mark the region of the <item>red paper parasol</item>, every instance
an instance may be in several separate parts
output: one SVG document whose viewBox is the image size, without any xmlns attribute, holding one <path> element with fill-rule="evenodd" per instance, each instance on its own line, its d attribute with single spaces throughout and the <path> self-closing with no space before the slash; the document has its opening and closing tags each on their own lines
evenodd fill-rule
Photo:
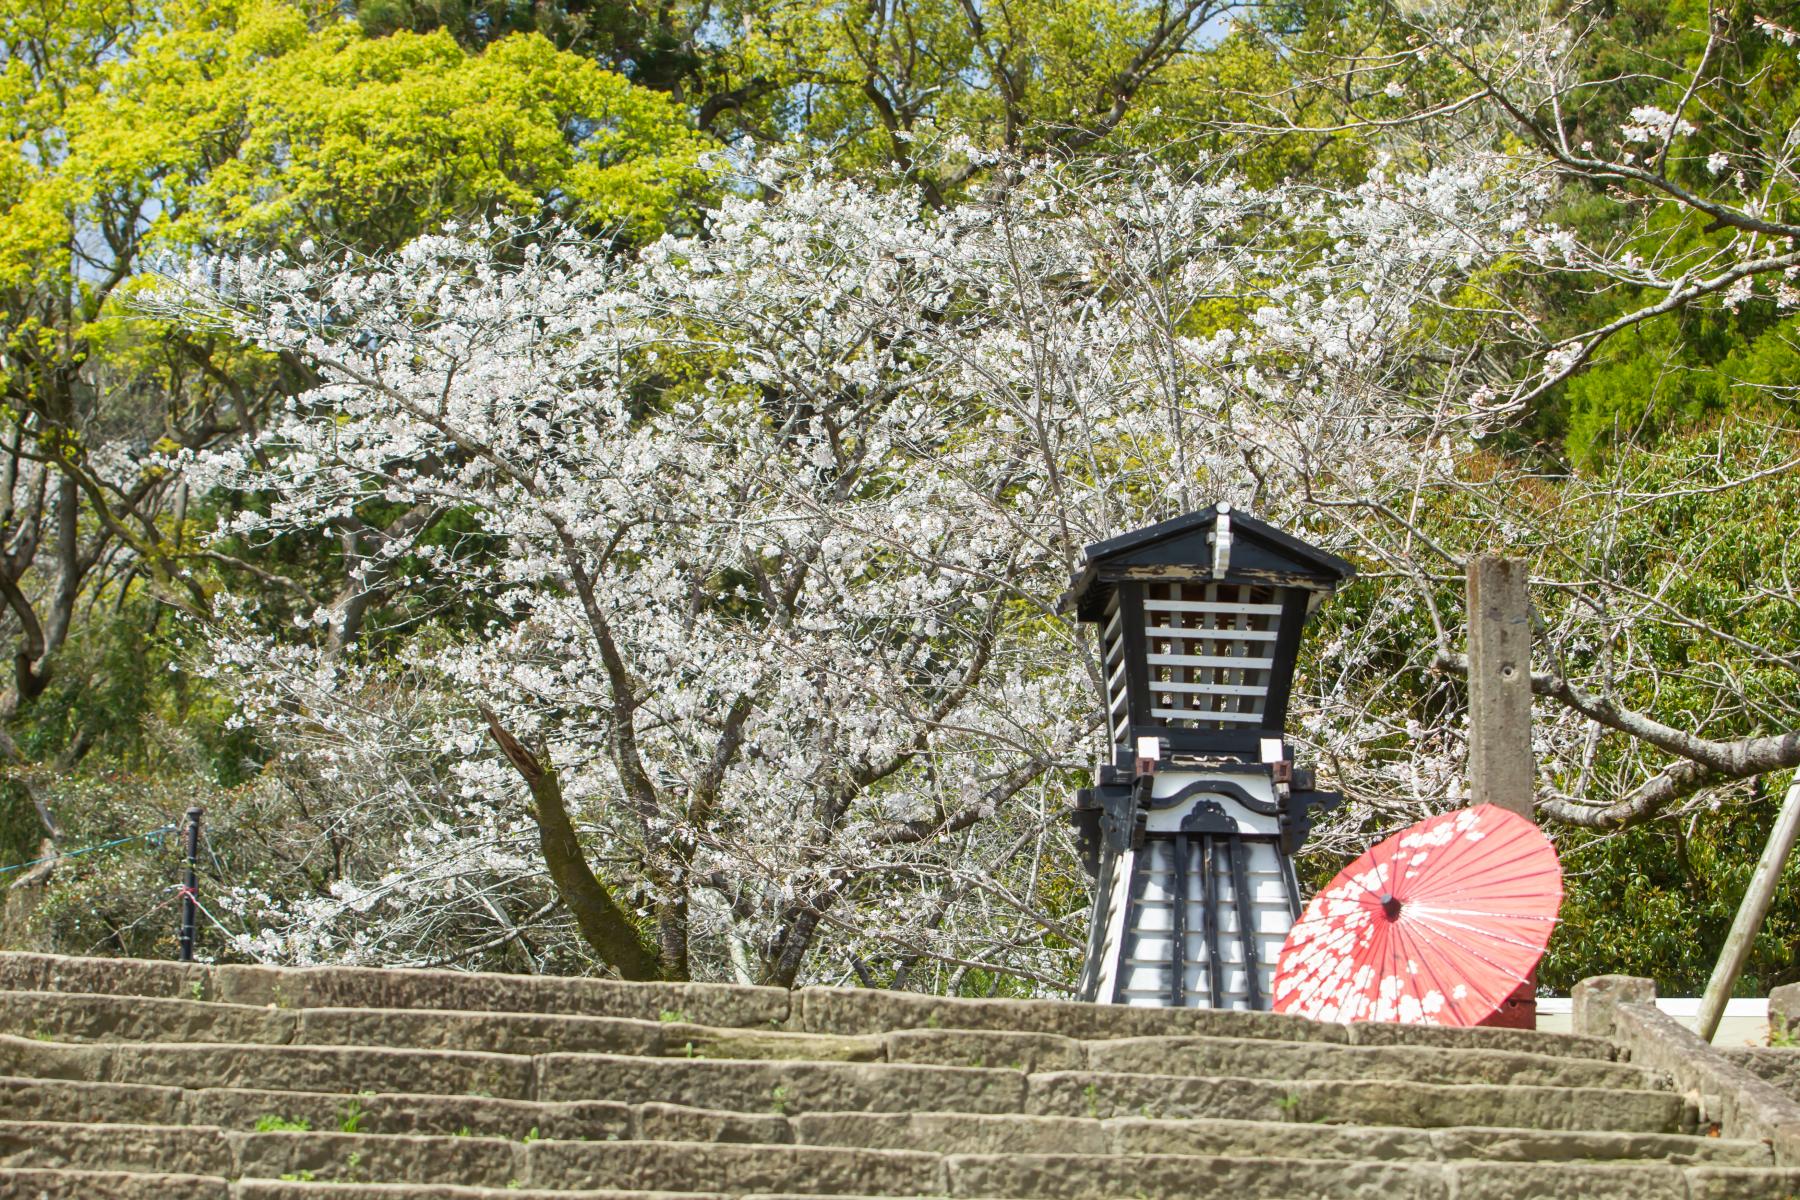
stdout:
<svg viewBox="0 0 1800 1200">
<path fill-rule="evenodd" d="M 1273 982 L 1273 1010 L 1328 1021 L 1394 1021 L 1413 1024 L 1474 1025 L 1496 1012 L 1518 985 L 1527 980 L 1547 945 L 1562 897 L 1561 870 L 1554 848 L 1532 821 L 1490 804 L 1438 815 L 1386 839 L 1349 865 L 1313 901 L 1287 937 Z"/>
</svg>

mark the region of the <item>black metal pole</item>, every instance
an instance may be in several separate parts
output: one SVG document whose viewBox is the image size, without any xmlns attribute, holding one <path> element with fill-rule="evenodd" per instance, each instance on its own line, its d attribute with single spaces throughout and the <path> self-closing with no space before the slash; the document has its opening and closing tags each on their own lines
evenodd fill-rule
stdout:
<svg viewBox="0 0 1800 1200">
<path fill-rule="evenodd" d="M 186 860 L 181 922 L 179 958 L 182 962 L 193 962 L 196 937 L 197 911 L 197 886 L 196 863 L 203 808 L 193 807 L 187 811 L 187 824 L 185 850 Z"/>
</svg>

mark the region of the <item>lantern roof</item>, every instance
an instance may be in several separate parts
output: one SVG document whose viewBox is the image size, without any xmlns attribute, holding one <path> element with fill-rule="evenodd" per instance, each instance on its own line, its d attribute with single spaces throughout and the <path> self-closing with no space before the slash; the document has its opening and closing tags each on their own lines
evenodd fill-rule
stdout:
<svg viewBox="0 0 1800 1200">
<path fill-rule="evenodd" d="M 1169 581 L 1211 579 L 1221 582 L 1277 587 L 1298 587 L 1329 594 L 1356 574 L 1351 564 L 1222 502 L 1084 547 L 1069 592 L 1061 599 L 1062 610 L 1074 609 L 1080 621 L 1100 620 L 1116 583 L 1121 580 Z"/>
</svg>

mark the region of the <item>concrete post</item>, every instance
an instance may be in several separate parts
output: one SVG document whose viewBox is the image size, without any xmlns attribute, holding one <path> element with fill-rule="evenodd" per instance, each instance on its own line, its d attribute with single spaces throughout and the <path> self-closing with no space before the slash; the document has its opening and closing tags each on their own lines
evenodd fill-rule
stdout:
<svg viewBox="0 0 1800 1200">
<path fill-rule="evenodd" d="M 1467 569 L 1470 738 L 1468 769 L 1471 805 L 1491 803 L 1533 819 L 1536 768 L 1531 747 L 1531 636 L 1526 564 L 1518 560 L 1484 555 L 1471 558 Z"/>
<path fill-rule="evenodd" d="M 1531 639 L 1527 565 L 1522 561 L 1489 555 L 1474 556 L 1467 566 L 1467 590 L 1470 726 L 1468 772 L 1471 805 L 1491 803 L 1534 820 L 1535 762 L 1531 746 Z M 1535 970 L 1483 1025 L 1507 1028 L 1536 1028 Z"/>
</svg>

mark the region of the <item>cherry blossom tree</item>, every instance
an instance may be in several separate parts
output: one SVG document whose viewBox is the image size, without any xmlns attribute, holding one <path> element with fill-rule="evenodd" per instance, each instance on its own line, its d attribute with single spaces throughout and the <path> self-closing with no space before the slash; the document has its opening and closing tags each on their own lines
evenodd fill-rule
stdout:
<svg viewBox="0 0 1800 1200">
<path fill-rule="evenodd" d="M 1361 128 L 1401 161 L 1427 159 L 1451 144 L 1510 145 L 1515 165 L 1547 189 L 1545 217 L 1462 304 L 1504 311 L 1486 343 L 1461 347 L 1500 437 L 1458 471 L 1420 480 L 1403 506 L 1374 498 L 1320 501 L 1357 532 L 1365 558 L 1411 583 L 1384 610 L 1405 633 L 1382 652 L 1410 667 L 1393 678 L 1432 695 L 1390 704 L 1392 681 L 1368 677 L 1360 709 L 1391 716 L 1389 749 L 1371 756 L 1360 734 L 1340 741 L 1345 773 L 1378 770 L 1359 790 L 1407 798 L 1400 817 L 1456 792 L 1463 742 L 1455 722 L 1420 717 L 1460 711 L 1463 671 L 1457 586 L 1468 554 L 1499 549 L 1530 560 L 1541 650 L 1535 670 L 1541 811 L 1557 821 L 1606 831 L 1662 817 L 1692 817 L 1771 773 L 1800 766 L 1792 612 L 1800 600 L 1774 512 L 1791 503 L 1800 447 L 1794 422 L 1793 315 L 1800 307 L 1800 127 L 1786 81 L 1800 64 L 1800 32 L 1754 11 L 1706 7 L 1669 14 L 1653 46 L 1632 43 L 1630 15 L 1592 2 L 1555 7 L 1505 2 L 1443 8 L 1349 4 L 1338 32 L 1264 30 L 1332 115 L 1299 120 L 1278 95 L 1246 98 L 1267 120 L 1223 125 L 1232 136 L 1331 136 Z M 1743 318 L 1763 333 L 1765 364 L 1728 361 L 1719 371 L 1729 401 L 1716 432 L 1657 445 L 1655 401 L 1665 378 L 1695 373 L 1678 348 Z M 1568 404 L 1626 453 L 1571 455 L 1519 437 L 1545 405 Z M 1640 394 L 1622 409 L 1583 413 L 1582 377 L 1610 357 L 1663 366 L 1627 379 Z"/>
<path fill-rule="evenodd" d="M 727 975 L 789 985 L 805 975 L 1005 972 L 1040 988 L 1066 984 L 1085 906 L 1057 820 L 1067 787 L 1096 751 L 1094 657 L 1057 609 L 1080 545 L 1221 498 L 1343 548 L 1354 539 L 1321 505 L 1391 499 L 1448 474 L 1488 421 L 1459 350 L 1488 317 L 1447 303 L 1457 285 L 1536 228 L 1543 188 L 1500 156 L 1478 155 L 1422 173 L 1384 166 L 1357 190 L 1253 189 L 1221 169 L 1175 174 L 1142 160 L 1090 169 L 1001 162 L 983 199 L 935 211 L 905 186 L 882 190 L 773 166 L 711 214 L 705 233 L 626 254 L 558 230 L 455 229 L 379 258 L 317 251 L 198 262 L 163 293 L 161 311 L 307 364 L 315 383 L 239 450 L 172 458 L 191 485 L 247 497 L 220 534 L 254 541 L 413 512 L 365 569 L 369 587 L 409 595 L 424 617 L 334 638 L 344 614 L 325 603 L 279 623 L 250 597 L 220 596 L 206 654 L 296 760 L 339 773 L 372 857 L 307 909 L 244 894 L 245 949 L 265 956 L 434 961 L 524 935 L 530 919 L 572 921 L 590 954 L 628 978 Z M 428 760 L 443 796 L 379 784 L 388 764 Z M 491 914 L 496 889 L 546 870 L 553 890 L 533 883 L 510 914 Z"/>
</svg>

